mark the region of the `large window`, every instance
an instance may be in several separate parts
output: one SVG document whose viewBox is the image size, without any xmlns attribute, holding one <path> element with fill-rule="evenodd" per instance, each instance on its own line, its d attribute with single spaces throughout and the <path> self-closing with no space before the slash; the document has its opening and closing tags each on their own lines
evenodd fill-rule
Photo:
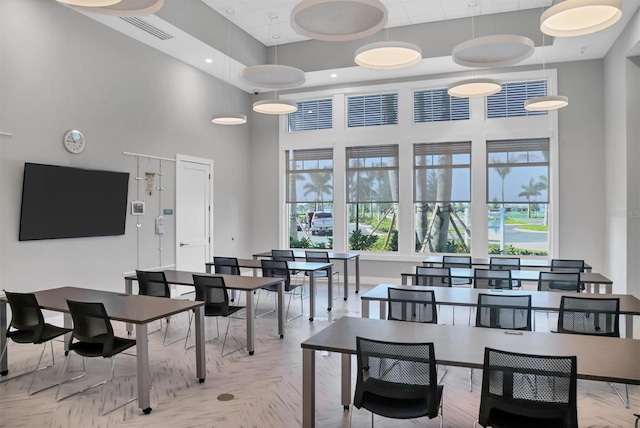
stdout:
<svg viewBox="0 0 640 428">
<path fill-rule="evenodd" d="M 425 253 L 470 253 L 471 157 L 471 142 L 446 142 L 444 143 L 426 143 L 414 145 L 414 204 L 416 252 Z"/>
<path fill-rule="evenodd" d="M 348 121 L 348 127 L 363 127 L 389 125 L 398 124 L 398 97 L 396 93 L 386 94 L 357 96 L 349 97 L 347 105 Z"/>
<path fill-rule="evenodd" d="M 397 217 L 398 213 L 399 190 L 398 173 L 398 145 L 393 145 L 346 147 L 347 164 L 346 173 L 347 184 L 346 193 L 348 218 L 349 250 L 377 251 L 398 251 Z"/>
<path fill-rule="evenodd" d="M 548 195 L 549 161 L 549 139 L 526 139 L 515 140 L 487 141 L 487 188 L 489 224 L 489 254 L 499 254 L 545 255 L 549 253 L 548 209 L 549 199 Z"/>
<path fill-rule="evenodd" d="M 313 150 L 286 150 L 286 183 L 287 187 L 286 198 L 288 213 L 289 244 L 291 248 L 333 248 L 333 220 L 332 216 L 333 200 L 333 149 L 315 149 Z"/>
</svg>

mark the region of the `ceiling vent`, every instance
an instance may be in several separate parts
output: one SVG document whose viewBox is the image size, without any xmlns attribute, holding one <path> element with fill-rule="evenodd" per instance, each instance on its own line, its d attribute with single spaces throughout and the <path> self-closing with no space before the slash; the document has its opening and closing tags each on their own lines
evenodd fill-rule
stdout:
<svg viewBox="0 0 640 428">
<path fill-rule="evenodd" d="M 161 40 L 167 40 L 175 37 L 158 28 L 138 17 L 121 17 L 121 19 L 138 28 L 144 31 Z"/>
</svg>

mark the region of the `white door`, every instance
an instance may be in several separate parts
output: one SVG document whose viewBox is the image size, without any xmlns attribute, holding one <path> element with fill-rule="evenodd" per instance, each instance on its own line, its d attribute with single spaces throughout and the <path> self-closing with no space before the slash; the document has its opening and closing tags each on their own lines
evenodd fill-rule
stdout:
<svg viewBox="0 0 640 428">
<path fill-rule="evenodd" d="M 213 196 L 213 160 L 197 158 L 181 155 L 176 155 L 176 269 L 190 271 L 205 272 L 205 263 L 211 259 L 213 220 L 213 210 L 212 206 Z"/>
</svg>

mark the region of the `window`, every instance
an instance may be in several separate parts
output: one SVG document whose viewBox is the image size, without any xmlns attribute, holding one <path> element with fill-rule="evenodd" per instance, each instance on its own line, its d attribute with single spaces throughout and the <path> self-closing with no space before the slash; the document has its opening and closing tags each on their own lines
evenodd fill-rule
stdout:
<svg viewBox="0 0 640 428">
<path fill-rule="evenodd" d="M 414 218 L 416 242 L 415 251 L 421 253 L 470 253 L 470 230 L 471 174 L 471 142 L 446 142 L 414 144 Z"/>
<path fill-rule="evenodd" d="M 517 140 L 487 141 L 487 188 L 489 224 L 489 253 L 518 254 L 547 255 L 549 250 L 548 215 L 549 139 L 526 139 Z"/>
<path fill-rule="evenodd" d="M 289 127 L 290 132 L 311 130 L 328 129 L 332 129 L 332 99 L 323 99 L 317 100 L 301 101 L 296 103 L 298 107 L 298 111 L 288 115 Z"/>
<path fill-rule="evenodd" d="M 321 234 L 313 233 L 311 229 L 312 222 L 319 212 L 331 213 L 333 205 L 333 149 L 316 149 L 312 150 L 286 150 L 286 199 L 289 221 L 288 225 L 290 248 L 333 248 L 333 222 L 331 217 L 331 228 L 324 227 Z"/>
<path fill-rule="evenodd" d="M 419 123 L 445 121 L 462 120 L 469 119 L 470 115 L 469 110 L 469 99 L 453 97 L 449 96 L 446 89 L 439 89 L 435 90 L 414 91 L 414 123 Z"/>
<path fill-rule="evenodd" d="M 387 94 L 371 95 L 348 97 L 348 128 L 372 126 L 391 125 L 398 123 L 398 96 L 395 94 Z"/>
<path fill-rule="evenodd" d="M 487 97 L 487 118 L 501 118 L 523 116 L 546 115 L 547 111 L 527 111 L 524 107 L 525 101 L 531 98 L 539 97 L 547 95 L 547 80 L 539 80 L 537 81 L 531 81 L 511 83 L 506 83 L 502 85 L 502 90 L 495 94 Z"/>
<path fill-rule="evenodd" d="M 398 145 L 393 145 L 346 147 L 347 166 L 346 170 L 347 186 L 346 192 L 348 217 L 349 249 L 353 250 L 374 251 L 398 251 L 396 218 L 399 195 L 398 172 Z"/>
</svg>

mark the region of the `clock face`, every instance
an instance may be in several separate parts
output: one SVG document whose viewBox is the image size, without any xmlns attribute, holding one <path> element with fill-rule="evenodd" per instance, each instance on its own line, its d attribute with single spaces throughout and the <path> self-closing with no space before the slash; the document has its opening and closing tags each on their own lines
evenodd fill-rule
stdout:
<svg viewBox="0 0 640 428">
<path fill-rule="evenodd" d="M 76 130 L 71 130 L 66 132 L 64 136 L 63 142 L 65 149 L 71 153 L 76 154 L 82 152 L 85 146 L 85 140 L 83 135 L 80 131 Z"/>
</svg>

